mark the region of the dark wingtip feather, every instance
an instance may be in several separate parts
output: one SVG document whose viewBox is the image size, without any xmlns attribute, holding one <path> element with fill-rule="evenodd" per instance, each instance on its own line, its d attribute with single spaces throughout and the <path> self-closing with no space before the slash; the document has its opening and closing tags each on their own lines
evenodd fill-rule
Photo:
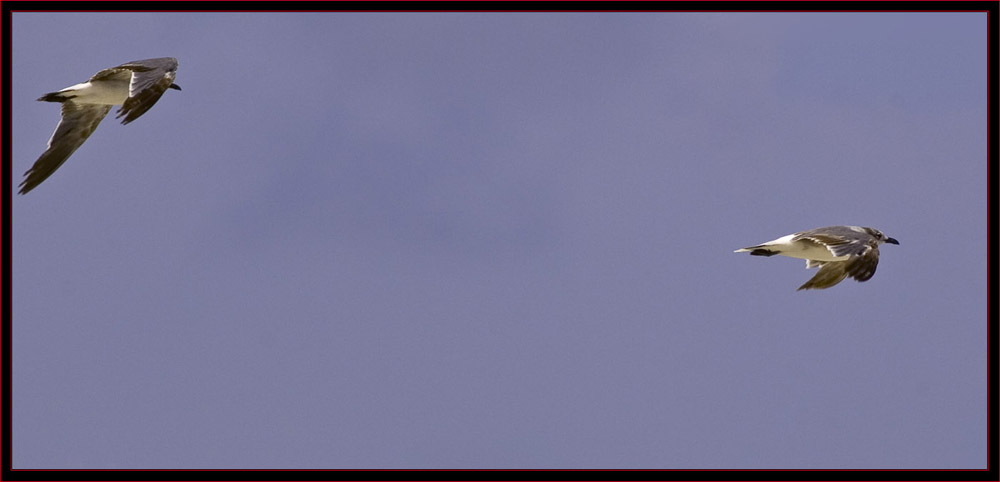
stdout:
<svg viewBox="0 0 1000 482">
<path fill-rule="evenodd" d="M 37 99 L 37 101 L 56 102 L 64 102 L 71 99 L 76 96 L 67 95 L 56 92 L 52 93 L 48 93 Z"/>
</svg>

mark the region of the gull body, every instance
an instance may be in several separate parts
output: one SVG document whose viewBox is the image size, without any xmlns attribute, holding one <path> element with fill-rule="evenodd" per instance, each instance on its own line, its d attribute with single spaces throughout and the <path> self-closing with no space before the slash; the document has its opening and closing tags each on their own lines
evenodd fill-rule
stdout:
<svg viewBox="0 0 1000 482">
<path fill-rule="evenodd" d="M 61 90 L 54 94 L 65 96 L 72 96 L 71 101 L 78 104 L 111 105 L 122 105 L 129 96 L 129 79 L 119 78 L 112 78 L 97 82 L 87 82 L 74 85 Z M 44 97 L 40 99 L 44 101 Z"/>
<path fill-rule="evenodd" d="M 830 226 L 791 234 L 757 245 L 735 250 L 734 252 L 747 252 L 755 256 L 770 256 L 779 255 L 806 260 L 806 269 L 820 267 L 816 275 L 797 289 L 825 289 L 837 284 L 848 276 L 860 282 L 866 281 L 874 275 L 879 259 L 879 245 L 886 243 L 899 245 L 898 241 L 873 228 L 856 226 Z"/>
<path fill-rule="evenodd" d="M 820 261 L 842 261 L 848 259 L 849 256 L 835 256 L 826 246 L 816 243 L 798 243 L 793 241 L 799 233 L 787 235 L 751 248 L 744 248 L 734 251 L 739 252 L 751 250 L 755 248 L 767 248 L 776 254 L 800 259 Z"/>
<path fill-rule="evenodd" d="M 176 75 L 177 59 L 165 57 L 130 62 L 97 72 L 87 81 L 41 96 L 38 101 L 57 102 L 62 104 L 62 116 L 48 143 L 47 148 L 27 172 L 20 186 L 19 194 L 26 194 L 54 173 L 68 158 L 93 132 L 114 105 L 121 105 L 116 118 L 124 117 L 121 124 L 127 124 L 139 117 L 155 104 L 167 89 L 181 90 L 173 81 Z"/>
</svg>

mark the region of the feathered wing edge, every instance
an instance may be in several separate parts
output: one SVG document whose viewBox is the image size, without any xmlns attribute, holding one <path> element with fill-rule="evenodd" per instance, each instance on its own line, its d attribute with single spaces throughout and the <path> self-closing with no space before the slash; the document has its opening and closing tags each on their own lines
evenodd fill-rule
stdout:
<svg viewBox="0 0 1000 482">
<path fill-rule="evenodd" d="M 877 268 L 879 253 L 877 248 L 872 247 L 861 255 L 854 256 L 844 261 L 823 262 L 807 261 L 807 268 L 819 266 L 819 271 L 811 279 L 796 290 L 811 289 L 826 289 L 839 283 L 849 276 L 860 282 L 866 281 L 872 278 Z"/>
<path fill-rule="evenodd" d="M 76 104 L 71 101 L 67 101 L 62 103 L 62 117 L 48 144 L 47 148 L 36 161 L 25 173 L 25 178 L 20 184 L 19 194 L 25 194 L 32 190 L 54 173 L 90 136 L 110 110 L 112 106 L 98 105 L 84 105 Z"/>
</svg>

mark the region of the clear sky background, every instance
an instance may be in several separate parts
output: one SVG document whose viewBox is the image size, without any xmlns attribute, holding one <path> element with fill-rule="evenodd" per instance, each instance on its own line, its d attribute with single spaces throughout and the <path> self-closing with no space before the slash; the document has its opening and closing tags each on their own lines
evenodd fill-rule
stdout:
<svg viewBox="0 0 1000 482">
<path fill-rule="evenodd" d="M 178 85 L 136 122 L 123 127 L 110 116 L 62 168 L 30 194 L 13 198 L 13 463 L 15 468 L 985 468 L 987 463 L 987 15 L 979 14 L 396 13 L 17 14 L 13 16 L 13 189 L 43 149 L 59 118 L 59 106 L 34 100 L 126 61 L 170 55 L 179 59 Z M 836 224 L 875 226 L 902 244 L 883 246 L 878 273 L 865 284 L 849 279 L 828 290 L 795 292 L 812 274 L 800 259 L 752 257 L 732 250 L 805 229 Z"/>
</svg>

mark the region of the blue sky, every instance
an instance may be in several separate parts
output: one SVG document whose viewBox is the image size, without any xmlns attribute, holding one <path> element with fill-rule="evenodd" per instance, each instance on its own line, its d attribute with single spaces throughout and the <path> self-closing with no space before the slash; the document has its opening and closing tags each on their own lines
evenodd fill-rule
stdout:
<svg viewBox="0 0 1000 482">
<path fill-rule="evenodd" d="M 317 13 L 16 13 L 12 19 L 13 185 L 41 153 L 58 120 L 58 106 L 33 100 L 126 61 L 165 56 L 179 58 L 176 84 L 148 113 L 125 127 L 109 117 L 67 163 L 33 192 L 13 199 L 13 467 L 26 468 L 986 468 L 987 458 L 986 176 L 987 172 L 987 17 L 985 13 L 511 13 Z M 834 224 L 873 226 L 901 242 L 883 247 L 878 272 L 868 283 L 847 280 L 829 290 L 795 292 L 812 274 L 799 259 L 751 257 L 731 251 L 797 231 Z"/>
</svg>

